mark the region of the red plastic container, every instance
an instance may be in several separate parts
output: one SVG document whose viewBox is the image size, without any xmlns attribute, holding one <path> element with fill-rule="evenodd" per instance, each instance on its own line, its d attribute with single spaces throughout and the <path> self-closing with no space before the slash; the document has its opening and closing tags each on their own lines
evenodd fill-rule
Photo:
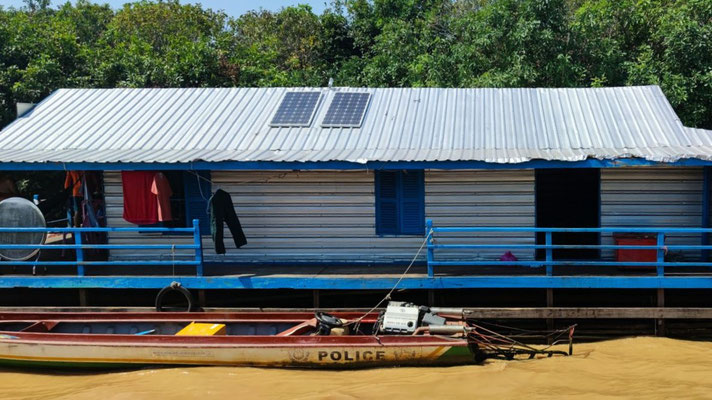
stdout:
<svg viewBox="0 0 712 400">
<path fill-rule="evenodd" d="M 620 262 L 653 262 L 657 261 L 657 250 L 653 249 L 616 249 L 616 260 Z M 614 240 L 616 245 L 654 246 L 657 245 L 657 239 L 655 235 L 631 234 L 627 234 L 625 235 L 614 235 Z"/>
</svg>

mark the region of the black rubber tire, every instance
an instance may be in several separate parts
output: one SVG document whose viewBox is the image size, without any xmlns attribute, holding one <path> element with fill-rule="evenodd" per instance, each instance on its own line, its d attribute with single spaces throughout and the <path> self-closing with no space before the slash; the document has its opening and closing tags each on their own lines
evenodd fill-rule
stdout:
<svg viewBox="0 0 712 400">
<path fill-rule="evenodd" d="M 187 289 L 182 286 L 178 285 L 170 285 L 172 286 L 167 286 L 161 289 L 158 294 L 155 301 L 155 307 L 156 311 L 161 312 L 167 311 L 163 307 L 163 301 L 165 297 L 168 293 L 174 292 L 178 292 L 183 295 L 187 302 L 187 310 L 184 311 L 188 312 L 193 311 L 195 302 L 193 296 Z"/>
</svg>

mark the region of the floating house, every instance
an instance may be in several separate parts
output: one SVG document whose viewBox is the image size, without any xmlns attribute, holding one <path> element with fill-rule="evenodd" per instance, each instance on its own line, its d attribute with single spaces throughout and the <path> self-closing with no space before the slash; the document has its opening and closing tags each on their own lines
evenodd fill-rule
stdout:
<svg viewBox="0 0 712 400">
<path fill-rule="evenodd" d="M 59 287 L 163 287 L 174 277 L 134 275 L 141 265 L 199 263 L 182 281 L 185 286 L 199 288 L 390 288 L 400 274 L 384 274 L 414 264 L 416 269 L 401 282 L 403 287 L 431 289 L 454 287 L 712 287 L 712 277 L 670 275 L 671 267 L 710 271 L 707 256 L 712 156 L 712 131 L 684 127 L 658 86 L 550 89 L 328 88 L 59 89 L 0 132 L 0 171 L 100 171 L 103 177 L 109 256 L 92 274 L 83 269 L 78 276 L 2 277 L 0 286 Z M 164 224 L 138 225 L 125 220 L 126 191 L 135 190 L 122 179 L 122 171 L 160 171 L 170 183 L 173 219 Z M 219 188 L 230 196 L 248 243 L 237 249 L 225 227 L 226 253 L 217 255 L 210 233 L 209 199 Z M 272 276 L 263 272 L 275 265 L 290 269 L 287 275 Z M 200 236 L 170 229 L 191 228 L 198 219 Z M 361 268 L 358 274 L 338 275 L 344 266 Z M 639 268 L 637 273 L 620 274 L 619 267 Z M 100 271 L 111 263 L 111 277 Z"/>
</svg>

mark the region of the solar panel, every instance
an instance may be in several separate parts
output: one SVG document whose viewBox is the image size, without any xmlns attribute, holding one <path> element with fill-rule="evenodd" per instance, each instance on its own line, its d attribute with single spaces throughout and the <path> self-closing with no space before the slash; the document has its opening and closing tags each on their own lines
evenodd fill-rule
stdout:
<svg viewBox="0 0 712 400">
<path fill-rule="evenodd" d="M 370 99 L 370 93 L 340 92 L 335 94 L 321 125 L 324 127 L 360 127 L 362 123 L 368 103 Z"/>
<path fill-rule="evenodd" d="M 284 97 L 270 124 L 272 126 L 310 126 L 317 105 L 321 96 L 321 92 L 287 92 Z"/>
</svg>

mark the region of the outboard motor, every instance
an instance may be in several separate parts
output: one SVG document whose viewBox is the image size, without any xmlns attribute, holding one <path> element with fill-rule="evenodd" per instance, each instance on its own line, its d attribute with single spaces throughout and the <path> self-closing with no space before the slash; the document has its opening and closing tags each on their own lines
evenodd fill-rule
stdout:
<svg viewBox="0 0 712 400">
<path fill-rule="evenodd" d="M 446 319 L 430 312 L 430 308 L 425 306 L 418 306 L 412 303 L 404 302 L 395 302 L 391 301 L 388 304 L 381 320 L 379 331 L 383 333 L 392 334 L 412 334 L 419 326 L 440 325 L 445 325 Z"/>
</svg>

